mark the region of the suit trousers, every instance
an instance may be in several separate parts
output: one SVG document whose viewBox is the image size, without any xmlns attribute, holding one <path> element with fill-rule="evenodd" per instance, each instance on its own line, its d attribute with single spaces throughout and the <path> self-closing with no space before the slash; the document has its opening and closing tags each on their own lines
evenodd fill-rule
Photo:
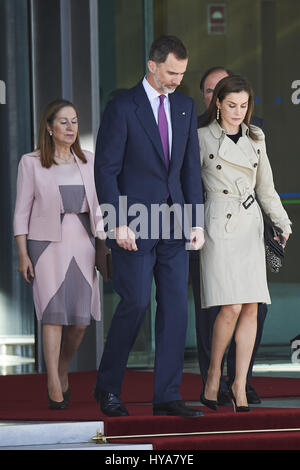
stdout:
<svg viewBox="0 0 300 470">
<path fill-rule="evenodd" d="M 213 329 L 215 320 L 220 310 L 221 306 L 212 307 L 204 310 L 201 306 L 200 283 L 200 261 L 199 252 L 189 252 L 189 273 L 191 278 L 194 298 L 196 322 L 196 330 L 198 358 L 201 376 L 204 384 L 206 380 L 210 361 L 212 341 Z M 247 387 L 249 389 L 255 357 L 261 341 L 264 323 L 267 312 L 267 308 L 266 304 L 258 304 L 257 331 L 255 343 L 247 375 Z M 230 384 L 233 382 L 235 375 L 236 355 L 235 357 L 235 341 L 233 336 L 228 350 L 227 359 L 227 377 Z M 224 392 L 228 392 L 228 385 L 221 373 L 220 387 L 220 391 Z M 222 363 L 222 372 L 224 365 L 224 357 Z"/>
<path fill-rule="evenodd" d="M 150 252 L 131 252 L 117 248 L 112 250 L 113 270 L 113 284 L 115 291 L 120 295 L 120 300 L 111 323 L 97 377 L 96 390 L 101 389 L 119 396 L 121 392 L 122 383 L 130 351 L 133 346 L 150 301 L 153 276 L 156 284 L 156 298 L 157 306 L 155 322 L 155 347 L 154 388 L 153 403 L 156 404 L 181 399 L 179 391 L 184 363 L 184 351 L 185 347 L 188 309 L 187 304 L 188 258 L 184 240 L 166 240 L 160 239 Z"/>
</svg>

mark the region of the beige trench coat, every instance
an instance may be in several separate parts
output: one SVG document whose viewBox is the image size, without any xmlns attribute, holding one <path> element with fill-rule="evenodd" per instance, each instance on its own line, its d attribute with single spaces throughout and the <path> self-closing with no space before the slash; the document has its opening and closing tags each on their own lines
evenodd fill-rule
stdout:
<svg viewBox="0 0 300 470">
<path fill-rule="evenodd" d="M 260 208 L 256 200 L 251 204 L 252 196 L 256 196 L 264 210 L 270 217 L 274 223 L 287 233 L 291 233 L 290 220 L 274 187 L 272 172 L 266 151 L 264 133 L 258 128 L 253 128 L 260 138 L 257 142 L 248 137 L 249 129 L 242 123 L 242 136 L 236 145 L 215 120 L 208 126 L 198 130 L 202 168 L 202 178 L 206 195 L 205 208 L 205 243 L 200 253 L 201 279 L 201 302 L 203 308 L 221 305 L 260 302 L 271 303 L 267 284 L 264 243 L 263 238 L 263 221 Z"/>
</svg>

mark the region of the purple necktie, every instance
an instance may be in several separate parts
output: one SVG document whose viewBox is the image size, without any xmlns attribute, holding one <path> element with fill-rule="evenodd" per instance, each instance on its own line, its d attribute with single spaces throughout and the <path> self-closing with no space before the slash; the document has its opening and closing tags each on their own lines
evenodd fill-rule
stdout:
<svg viewBox="0 0 300 470">
<path fill-rule="evenodd" d="M 164 99 L 167 97 L 163 94 L 159 96 L 160 102 L 159 108 L 158 111 L 158 125 L 162 143 L 167 169 L 168 169 L 169 165 L 169 149 L 168 128 L 168 124 L 164 107 Z"/>
</svg>

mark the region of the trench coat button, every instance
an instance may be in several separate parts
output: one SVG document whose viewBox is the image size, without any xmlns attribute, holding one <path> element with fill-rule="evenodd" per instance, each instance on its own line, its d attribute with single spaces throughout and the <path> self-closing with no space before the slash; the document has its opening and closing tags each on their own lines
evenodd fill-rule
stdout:
<svg viewBox="0 0 300 470">
<path fill-rule="evenodd" d="M 256 163 L 254 163 L 253 167 L 254 165 L 254 168 L 256 168 L 258 164 Z"/>
<path fill-rule="evenodd" d="M 213 159 L 214 157 L 213 153 L 212 155 L 211 153 L 209 156 L 210 159 Z"/>
<path fill-rule="evenodd" d="M 228 194 L 229 191 L 225 189 L 223 191 L 224 194 Z"/>
<path fill-rule="evenodd" d="M 216 168 L 217 169 L 219 170 L 223 167 L 221 165 L 217 165 Z"/>
<path fill-rule="evenodd" d="M 260 149 L 257 149 L 257 153 L 260 154 Z"/>
<path fill-rule="evenodd" d="M 231 218 L 231 214 L 229 213 L 226 215 L 227 219 L 230 219 Z"/>
</svg>

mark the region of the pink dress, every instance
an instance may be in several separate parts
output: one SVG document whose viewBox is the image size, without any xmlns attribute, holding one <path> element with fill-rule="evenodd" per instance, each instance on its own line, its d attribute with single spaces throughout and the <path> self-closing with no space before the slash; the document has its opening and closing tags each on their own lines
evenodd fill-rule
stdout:
<svg viewBox="0 0 300 470">
<path fill-rule="evenodd" d="M 37 318 L 45 324 L 74 325 L 89 325 L 92 316 L 95 320 L 100 320 L 100 301 L 99 284 L 95 264 L 95 241 L 90 229 L 89 210 L 84 187 L 78 166 L 75 164 L 55 165 L 55 174 L 61 197 L 61 211 L 62 239 L 58 242 L 28 240 L 28 252 L 34 267 L 33 295 Z"/>
</svg>

